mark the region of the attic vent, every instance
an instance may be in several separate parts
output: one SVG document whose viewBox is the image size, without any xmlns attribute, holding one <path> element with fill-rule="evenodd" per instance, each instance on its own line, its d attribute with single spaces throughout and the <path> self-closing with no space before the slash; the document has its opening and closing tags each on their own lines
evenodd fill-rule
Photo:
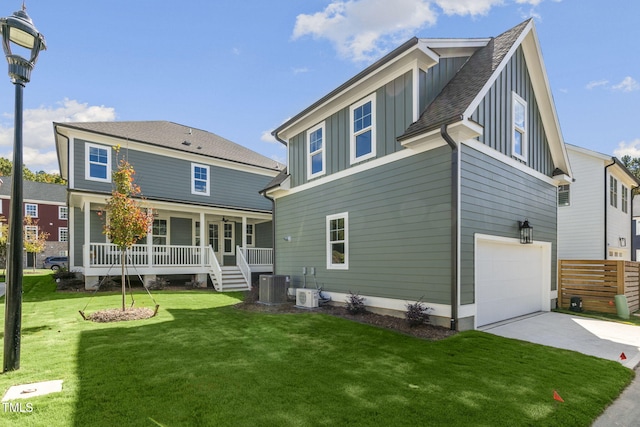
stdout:
<svg viewBox="0 0 640 427">
<path fill-rule="evenodd" d="M 197 146 L 197 149 L 202 149 L 202 146 Z"/>
<path fill-rule="evenodd" d="M 191 142 L 185 140 L 185 141 L 182 142 L 182 145 L 189 146 L 191 145 Z"/>
</svg>

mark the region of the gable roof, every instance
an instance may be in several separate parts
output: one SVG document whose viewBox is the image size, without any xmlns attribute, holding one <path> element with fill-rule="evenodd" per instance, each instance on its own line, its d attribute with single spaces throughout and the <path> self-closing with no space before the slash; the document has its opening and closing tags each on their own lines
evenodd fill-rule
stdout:
<svg viewBox="0 0 640 427">
<path fill-rule="evenodd" d="M 451 80 L 427 107 L 416 122 L 410 125 L 397 140 L 403 140 L 415 135 L 437 129 L 442 125 L 461 120 L 470 106 L 499 67 L 522 33 L 532 20 L 529 19 L 498 36 L 490 40 L 485 46 L 474 53 Z"/>
<path fill-rule="evenodd" d="M 67 197 L 66 185 L 23 180 L 23 198 L 26 200 L 31 200 L 46 201 L 58 203 L 66 203 Z M 0 186 L 0 196 L 11 196 L 12 176 L 0 176 L 1 183 Z"/>
<path fill-rule="evenodd" d="M 163 147 L 183 152 L 192 153 L 204 156 L 272 170 L 281 170 L 284 166 L 276 161 L 268 158 L 245 147 L 213 133 L 167 121 L 117 121 L 113 122 L 88 122 L 54 123 L 54 133 L 58 133 L 57 127 L 64 127 L 146 144 Z"/>
</svg>

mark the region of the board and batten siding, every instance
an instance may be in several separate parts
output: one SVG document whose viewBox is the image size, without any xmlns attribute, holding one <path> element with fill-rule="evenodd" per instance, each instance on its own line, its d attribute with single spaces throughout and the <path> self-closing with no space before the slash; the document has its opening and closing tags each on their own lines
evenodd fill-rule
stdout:
<svg viewBox="0 0 640 427">
<path fill-rule="evenodd" d="M 412 72 L 408 72 L 375 91 L 376 97 L 375 121 L 376 125 L 376 159 L 403 149 L 396 138 L 404 133 L 413 120 L 413 113 Z M 325 176 L 350 168 L 350 128 L 349 105 L 324 119 L 325 125 L 325 153 L 326 159 Z M 289 169 L 292 187 L 307 183 L 307 150 L 306 131 L 319 123 L 312 123 L 306 130 L 291 138 L 288 143 L 289 157 Z"/>
<path fill-rule="evenodd" d="M 73 216 L 74 220 L 72 224 L 70 221 L 69 227 L 74 229 L 70 230 L 71 234 L 70 236 L 73 240 L 73 253 L 70 253 L 70 265 L 77 266 L 83 266 L 83 259 L 82 252 L 84 241 L 84 221 L 82 220 L 84 213 L 79 207 L 73 207 Z"/>
<path fill-rule="evenodd" d="M 527 69 L 522 47 L 519 47 L 495 81 L 471 117 L 484 128 L 483 135 L 478 138 L 483 143 L 508 156 L 520 161 L 511 155 L 512 131 L 512 92 L 514 92 L 527 102 L 527 132 L 528 146 L 527 165 L 544 175 L 551 176 L 555 168 L 549 147 L 530 77 Z"/>
<path fill-rule="evenodd" d="M 195 162 L 142 151 L 122 149 L 121 155 L 126 156 L 136 171 L 135 179 L 145 197 L 188 202 L 261 210 L 271 210 L 271 203 L 259 194 L 259 190 L 269 183 L 274 177 L 216 166 L 210 166 L 210 196 L 197 195 L 191 194 L 191 167 L 192 163 L 207 165 L 207 158 L 203 157 L 201 162 Z M 85 149 L 87 143 L 94 143 L 75 138 L 74 143 L 74 188 L 98 192 L 110 193 L 112 189 L 112 183 L 97 182 L 85 179 L 85 170 L 86 166 Z M 111 151 L 113 170 L 118 166 L 114 151 L 108 146 L 104 146 Z"/>
<path fill-rule="evenodd" d="M 351 291 L 362 295 L 410 300 L 422 298 L 429 302 L 446 304 L 450 302 L 451 265 L 450 258 L 451 215 L 450 194 L 450 148 L 443 147 L 419 154 L 276 199 L 276 240 L 277 274 L 290 275 L 295 286 L 302 285 L 302 267 L 315 267 L 317 284 L 327 291 L 347 293 Z M 345 270 L 327 269 L 326 215 L 348 212 L 349 269 Z M 283 240 L 290 235 L 291 241 Z"/>
<path fill-rule="evenodd" d="M 460 298 L 461 305 L 475 303 L 474 286 L 474 257 L 475 253 L 474 238 L 476 233 L 519 239 L 518 221 L 528 219 L 534 230 L 534 241 L 552 242 L 551 260 L 556 260 L 557 191 L 556 186 L 535 178 L 496 159 L 463 144 L 461 157 L 460 222 L 461 245 L 460 280 L 461 285 Z M 551 261 L 551 282 L 552 290 L 556 289 L 556 263 Z"/>
<path fill-rule="evenodd" d="M 444 58 L 440 59 L 439 63 L 428 69 L 428 71 L 420 71 L 419 96 L 420 113 L 432 102 L 468 59 L 468 57 L 456 57 L 454 58 Z"/>
</svg>

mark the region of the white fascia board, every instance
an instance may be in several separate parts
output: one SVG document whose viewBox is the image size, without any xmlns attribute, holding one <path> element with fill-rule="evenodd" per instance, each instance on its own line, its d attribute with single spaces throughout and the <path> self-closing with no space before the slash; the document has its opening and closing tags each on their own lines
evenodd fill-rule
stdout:
<svg viewBox="0 0 640 427">
<path fill-rule="evenodd" d="M 491 38 L 465 39 L 460 39 L 447 38 L 443 39 L 420 39 L 420 43 L 424 44 L 430 49 L 434 51 L 441 58 L 470 56 L 479 49 L 485 46 L 490 42 Z"/>
<path fill-rule="evenodd" d="M 391 81 L 416 68 L 427 69 L 437 64 L 439 59 L 438 55 L 429 49 L 418 48 L 414 46 L 401 54 L 400 56 L 378 68 L 316 107 L 279 132 L 277 137 L 286 141 L 325 119 L 334 113 L 343 109 L 370 94 Z"/>
<path fill-rule="evenodd" d="M 142 152 L 160 155 L 171 158 L 184 160 L 207 165 L 221 167 L 265 176 L 274 177 L 280 173 L 280 170 L 271 170 L 208 156 L 195 153 L 190 153 L 161 146 L 142 142 L 132 141 L 117 137 L 95 133 L 85 130 L 72 129 L 68 128 L 69 131 L 65 134 L 72 141 L 77 138 L 93 143 L 112 146 L 120 145 L 121 149 L 125 150 L 129 149 Z"/>
<path fill-rule="evenodd" d="M 63 179 L 68 179 L 67 173 L 69 172 L 68 167 L 69 163 L 69 148 L 66 137 L 66 129 L 56 125 L 54 128 L 54 134 L 55 138 L 56 150 L 60 168 L 60 174 Z"/>
<path fill-rule="evenodd" d="M 575 152 L 583 154 L 610 163 L 612 162 L 612 156 L 575 145 L 566 143 L 566 149 L 570 152 Z"/>
</svg>

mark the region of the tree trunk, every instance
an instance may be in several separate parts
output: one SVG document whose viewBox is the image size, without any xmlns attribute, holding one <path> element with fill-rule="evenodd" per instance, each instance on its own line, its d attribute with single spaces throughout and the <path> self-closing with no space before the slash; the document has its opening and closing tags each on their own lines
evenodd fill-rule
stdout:
<svg viewBox="0 0 640 427">
<path fill-rule="evenodd" d="M 125 248 L 121 249 L 121 274 L 122 296 L 122 309 L 123 313 L 126 310 L 125 305 L 126 294 L 125 277 L 125 268 L 126 258 L 125 254 L 126 250 Z"/>
</svg>

